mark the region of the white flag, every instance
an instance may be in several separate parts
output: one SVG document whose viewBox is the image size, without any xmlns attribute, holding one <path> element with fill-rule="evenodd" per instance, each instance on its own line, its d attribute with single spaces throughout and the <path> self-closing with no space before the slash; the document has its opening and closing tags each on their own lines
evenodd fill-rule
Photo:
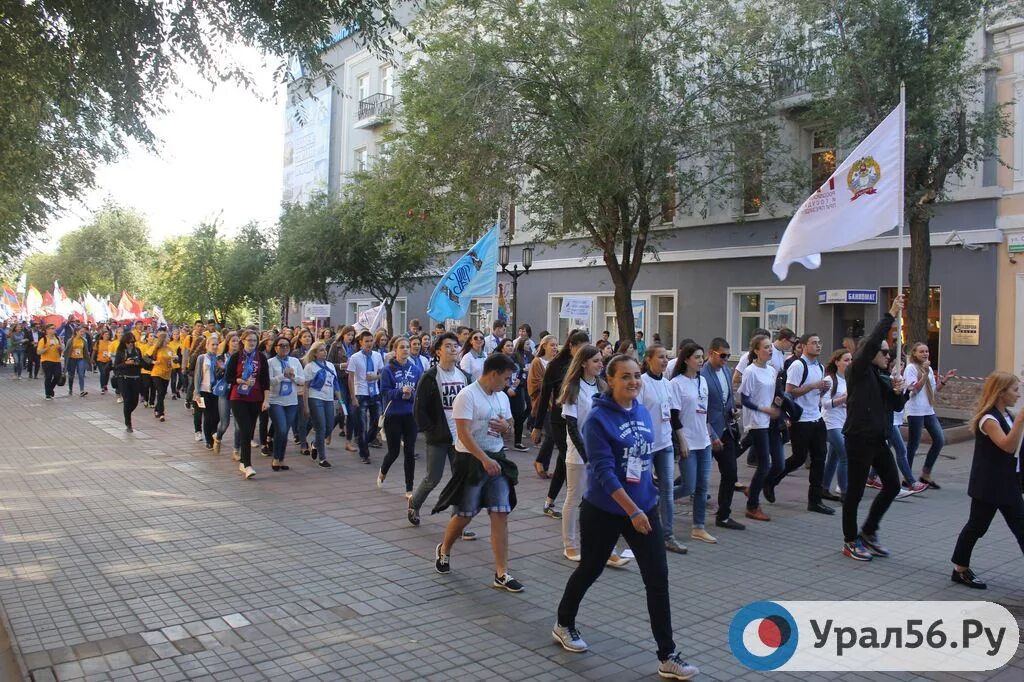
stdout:
<svg viewBox="0 0 1024 682">
<path fill-rule="evenodd" d="M 384 304 L 382 303 L 375 307 L 366 309 L 359 314 L 356 323 L 353 325 L 357 332 L 365 330 L 375 333 L 380 329 L 387 329 Z"/>
<path fill-rule="evenodd" d="M 821 253 L 874 237 L 898 226 L 902 199 L 904 133 L 902 103 L 852 151 L 821 187 L 802 204 L 789 223 L 781 240 L 772 269 L 780 280 L 784 280 L 792 263 L 798 263 L 810 269 L 817 269 L 821 263 Z"/>
</svg>

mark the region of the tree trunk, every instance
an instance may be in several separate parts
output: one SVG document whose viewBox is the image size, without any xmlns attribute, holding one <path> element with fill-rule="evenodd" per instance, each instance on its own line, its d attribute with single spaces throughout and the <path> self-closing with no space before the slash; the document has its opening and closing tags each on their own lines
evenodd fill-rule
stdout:
<svg viewBox="0 0 1024 682">
<path fill-rule="evenodd" d="M 629 264 L 625 262 L 621 267 L 617 261 L 616 254 L 606 250 L 604 254 L 604 260 L 611 277 L 614 287 L 614 300 L 619 340 L 635 340 L 635 327 L 632 306 L 632 288 L 635 279 L 627 275 L 630 271 Z"/>
<path fill-rule="evenodd" d="M 385 307 L 385 321 L 389 337 L 396 335 L 393 324 L 393 312 L 394 298 L 390 297 L 385 297 L 383 303 Z"/>
<path fill-rule="evenodd" d="M 929 218 L 923 215 L 912 215 L 909 224 L 911 240 L 909 274 L 909 284 L 910 288 L 909 299 L 906 303 L 907 328 L 904 333 L 907 344 L 919 341 L 928 342 L 928 322 L 930 271 L 931 260 Z"/>
</svg>

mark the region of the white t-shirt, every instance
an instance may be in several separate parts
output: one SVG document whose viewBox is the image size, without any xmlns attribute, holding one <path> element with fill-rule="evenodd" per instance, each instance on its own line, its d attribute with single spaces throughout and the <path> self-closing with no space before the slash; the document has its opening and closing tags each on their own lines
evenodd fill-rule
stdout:
<svg viewBox="0 0 1024 682">
<path fill-rule="evenodd" d="M 762 369 L 755 364 L 750 364 L 743 372 L 739 393 L 746 396 L 757 406 L 762 408 L 772 405 L 774 400 L 777 372 L 774 367 L 769 364 Z M 768 428 L 771 419 L 768 414 L 743 407 L 743 418 L 745 429 L 761 429 Z"/>
<path fill-rule="evenodd" d="M 499 452 L 505 447 L 502 435 L 489 430 L 489 419 L 500 417 L 512 419 L 510 404 L 507 395 L 502 391 L 489 394 L 477 382 L 473 382 L 456 396 L 452 412 L 456 420 L 471 420 L 470 432 L 477 445 L 486 452 Z M 456 450 L 467 453 L 471 450 L 456 436 L 455 444 Z"/>
<path fill-rule="evenodd" d="M 669 377 L 673 377 L 675 368 L 678 360 L 678 358 L 673 358 L 668 361 L 667 369 L 664 376 Z"/>
<path fill-rule="evenodd" d="M 905 418 L 905 414 L 904 410 L 899 412 L 893 412 L 893 425 L 898 427 L 902 425 Z"/>
<path fill-rule="evenodd" d="M 359 351 L 350 357 L 347 370 L 352 377 L 356 396 L 374 396 L 379 395 L 379 386 L 377 381 L 367 382 L 367 373 L 371 371 L 378 373 L 378 381 L 384 365 L 379 353 L 373 351 L 369 359 L 364 351 Z"/>
<path fill-rule="evenodd" d="M 581 379 L 579 383 L 580 388 L 576 403 L 562 405 L 562 417 L 572 417 L 576 419 L 578 429 L 582 435 L 583 425 L 592 407 L 593 399 L 598 394 L 598 389 L 596 383 L 592 385 Z M 583 460 L 571 438 L 568 438 L 566 457 L 566 462 L 580 465 L 584 464 Z"/>
<path fill-rule="evenodd" d="M 923 384 L 921 388 L 917 393 L 912 393 L 910 399 L 906 402 L 905 412 L 907 416 L 926 416 L 935 414 L 934 408 L 928 399 L 928 388 Z M 920 369 L 916 364 L 908 362 L 904 372 L 905 383 L 908 387 L 917 383 L 921 376 Z M 934 374 L 929 368 L 927 380 L 931 385 L 933 396 L 936 391 L 936 383 Z"/>
<path fill-rule="evenodd" d="M 691 450 L 703 450 L 712 444 L 708 430 L 708 403 L 709 389 L 707 381 L 698 373 L 693 379 L 681 374 L 672 379 L 670 383 L 676 401 L 679 406 L 680 418 L 687 443 L 687 447 Z"/>
<path fill-rule="evenodd" d="M 727 366 L 723 366 L 718 371 L 712 370 L 717 378 L 718 380 L 721 392 L 723 406 L 728 402 L 730 383 L 730 378 Z"/>
<path fill-rule="evenodd" d="M 499 338 L 491 334 L 484 337 L 484 352 L 487 356 L 495 350 L 500 342 L 503 342 L 506 337 Z"/>
<path fill-rule="evenodd" d="M 671 410 L 680 408 L 669 381 L 663 374 L 661 379 L 656 379 L 646 372 L 642 376 L 641 389 L 638 399 L 645 407 L 651 415 L 655 440 L 653 446 L 656 452 L 672 446 Z"/>
<path fill-rule="evenodd" d="M 477 381 L 482 376 L 484 363 L 486 359 L 486 354 L 478 358 L 471 351 L 460 359 L 459 365 L 470 377 L 471 381 Z"/>
<path fill-rule="evenodd" d="M 324 367 L 327 372 L 326 380 L 320 389 L 314 389 L 310 384 L 315 378 L 321 368 L 317 363 L 312 361 L 304 367 L 305 382 L 308 398 L 329 401 L 333 401 L 335 391 L 334 386 L 334 382 L 336 375 L 336 370 L 334 364 L 324 361 Z"/>
<path fill-rule="evenodd" d="M 841 375 L 837 375 L 836 379 L 837 383 L 835 395 L 832 394 L 831 387 L 825 391 L 822 397 L 822 402 L 826 427 L 827 430 L 840 429 L 845 425 L 847 415 L 847 407 L 844 401 L 842 405 L 836 406 L 833 405 L 834 400 L 846 395 L 847 389 L 845 378 Z"/>
<path fill-rule="evenodd" d="M 439 363 L 437 367 L 437 377 L 442 405 L 454 443 L 457 435 L 455 420 L 453 413 L 453 407 L 456 396 L 466 387 L 466 377 L 460 368 L 454 367 L 449 371 L 444 370 Z"/>
<path fill-rule="evenodd" d="M 270 392 L 269 403 L 278 405 L 289 406 L 298 404 L 298 386 L 305 384 L 305 373 L 300 361 L 294 358 L 286 357 L 283 361 L 276 355 L 268 361 L 268 366 L 270 382 Z M 295 372 L 294 379 L 289 379 L 283 376 L 284 370 L 289 367 Z M 289 395 L 281 395 L 286 391 Z"/>
<path fill-rule="evenodd" d="M 824 376 L 824 369 L 818 361 L 811 362 L 804 358 L 793 360 L 787 372 L 787 383 L 798 387 L 802 385 L 813 384 L 821 381 Z M 802 395 L 793 397 L 794 402 L 803 409 L 799 422 L 803 423 L 818 421 L 821 417 L 821 403 L 822 395 L 819 390 L 815 389 Z M 805 381 L 801 382 L 806 362 L 807 376 Z"/>
</svg>

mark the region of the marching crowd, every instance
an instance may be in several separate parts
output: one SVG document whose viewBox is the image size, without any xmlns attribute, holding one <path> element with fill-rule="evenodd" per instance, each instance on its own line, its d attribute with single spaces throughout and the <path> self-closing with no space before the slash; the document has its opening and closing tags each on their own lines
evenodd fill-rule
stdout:
<svg viewBox="0 0 1024 682">
<path fill-rule="evenodd" d="M 169 418 L 168 402 L 179 401 L 188 410 L 195 439 L 216 454 L 229 447 L 244 479 L 254 478 L 253 447 L 269 459 L 272 472 L 287 471 L 286 455 L 292 446 L 322 469 L 331 467 L 329 451 L 334 440 L 369 466 L 372 448 L 385 448 L 374 478 L 382 489 L 400 458 L 408 522 L 418 526 L 425 501 L 451 470 L 431 513 L 453 509 L 442 539 L 435 549 L 435 571 L 448 574 L 456 542 L 476 539 L 469 522 L 482 510 L 489 512 L 495 569 L 492 586 L 515 593 L 525 589 L 509 572 L 507 518 L 517 504 L 516 487 L 521 473 L 509 451 L 528 452 L 526 437 L 538 448 L 531 473 L 550 481 L 541 512 L 561 522 L 564 558 L 578 564 L 565 586 L 552 635 L 567 651 L 588 649 L 575 623 L 579 604 L 606 566 L 621 567 L 631 560 L 619 545 L 626 542 L 642 574 L 662 678 L 689 679 L 698 672 L 679 655 L 671 634 L 667 553 L 688 553 L 677 532 L 674 507 L 680 499 L 692 500 L 690 540 L 717 544 L 713 530 L 744 531 L 732 503 L 741 496 L 745 523 L 771 521 L 761 502 L 775 503 L 778 483 L 808 466 L 807 510 L 831 516 L 841 502 L 842 554 L 860 562 L 891 555 L 878 536 L 881 520 L 894 498 L 940 489 L 935 470 L 944 436 L 934 410 L 935 396 L 956 372 L 935 373 L 926 343 L 910 343 L 902 357 L 890 333 L 903 302 L 898 296 L 890 310 L 862 341 L 824 354 L 819 334 L 755 330 L 748 347 L 735 353 L 724 338 L 713 338 L 706 348 L 689 338 L 671 350 L 641 335 L 612 345 L 606 332 L 594 342 L 585 331 L 572 331 L 564 340 L 522 324 L 511 337 L 500 320 L 488 331 L 438 325 L 427 334 L 414 319 L 405 335 L 341 328 L 222 329 L 212 320 L 169 330 L 139 323 L 133 326 L 10 324 L 0 327 L 0 362 L 13 365 L 15 379 L 38 379 L 42 369 L 44 398 L 51 401 L 65 385 L 70 396 L 87 397 L 86 378 L 96 372 L 101 395 L 112 391 L 122 406 L 126 431 L 133 432 L 139 403 L 161 422 Z M 970 426 L 977 436 L 970 481 L 971 512 L 955 546 L 952 581 L 974 588 L 986 587 L 969 566 L 972 548 L 1000 511 L 1024 550 L 1024 512 L 1017 454 L 1024 423 L 1007 412 L 1017 399 L 1018 379 L 997 371 L 987 379 L 978 411 Z M 858 524 L 858 508 L 866 487 L 879 489 L 862 524 Z M 932 441 L 917 475 L 913 466 L 924 430 Z M 425 439 L 424 470 L 417 485 L 417 435 Z M 748 483 L 740 483 L 737 462 L 745 454 L 753 473 Z M 710 486 L 713 461 L 721 476 L 716 496 Z M 900 428 L 905 419 L 910 437 L 904 442 Z"/>
</svg>

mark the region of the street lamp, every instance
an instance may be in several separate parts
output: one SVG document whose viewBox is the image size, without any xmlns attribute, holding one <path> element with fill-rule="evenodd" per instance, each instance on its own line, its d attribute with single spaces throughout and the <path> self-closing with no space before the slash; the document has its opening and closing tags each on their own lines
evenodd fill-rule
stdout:
<svg viewBox="0 0 1024 682">
<path fill-rule="evenodd" d="M 518 279 L 522 276 L 528 273 L 533 264 L 533 246 L 523 246 L 522 255 L 523 270 L 520 270 L 518 264 L 513 265 L 511 271 L 507 267 L 510 261 L 510 245 L 507 243 L 499 246 L 499 263 L 503 272 L 511 277 L 513 286 L 512 295 L 513 299 L 511 309 L 511 329 L 513 334 L 517 333 L 517 312 L 518 296 L 517 291 Z"/>
</svg>

